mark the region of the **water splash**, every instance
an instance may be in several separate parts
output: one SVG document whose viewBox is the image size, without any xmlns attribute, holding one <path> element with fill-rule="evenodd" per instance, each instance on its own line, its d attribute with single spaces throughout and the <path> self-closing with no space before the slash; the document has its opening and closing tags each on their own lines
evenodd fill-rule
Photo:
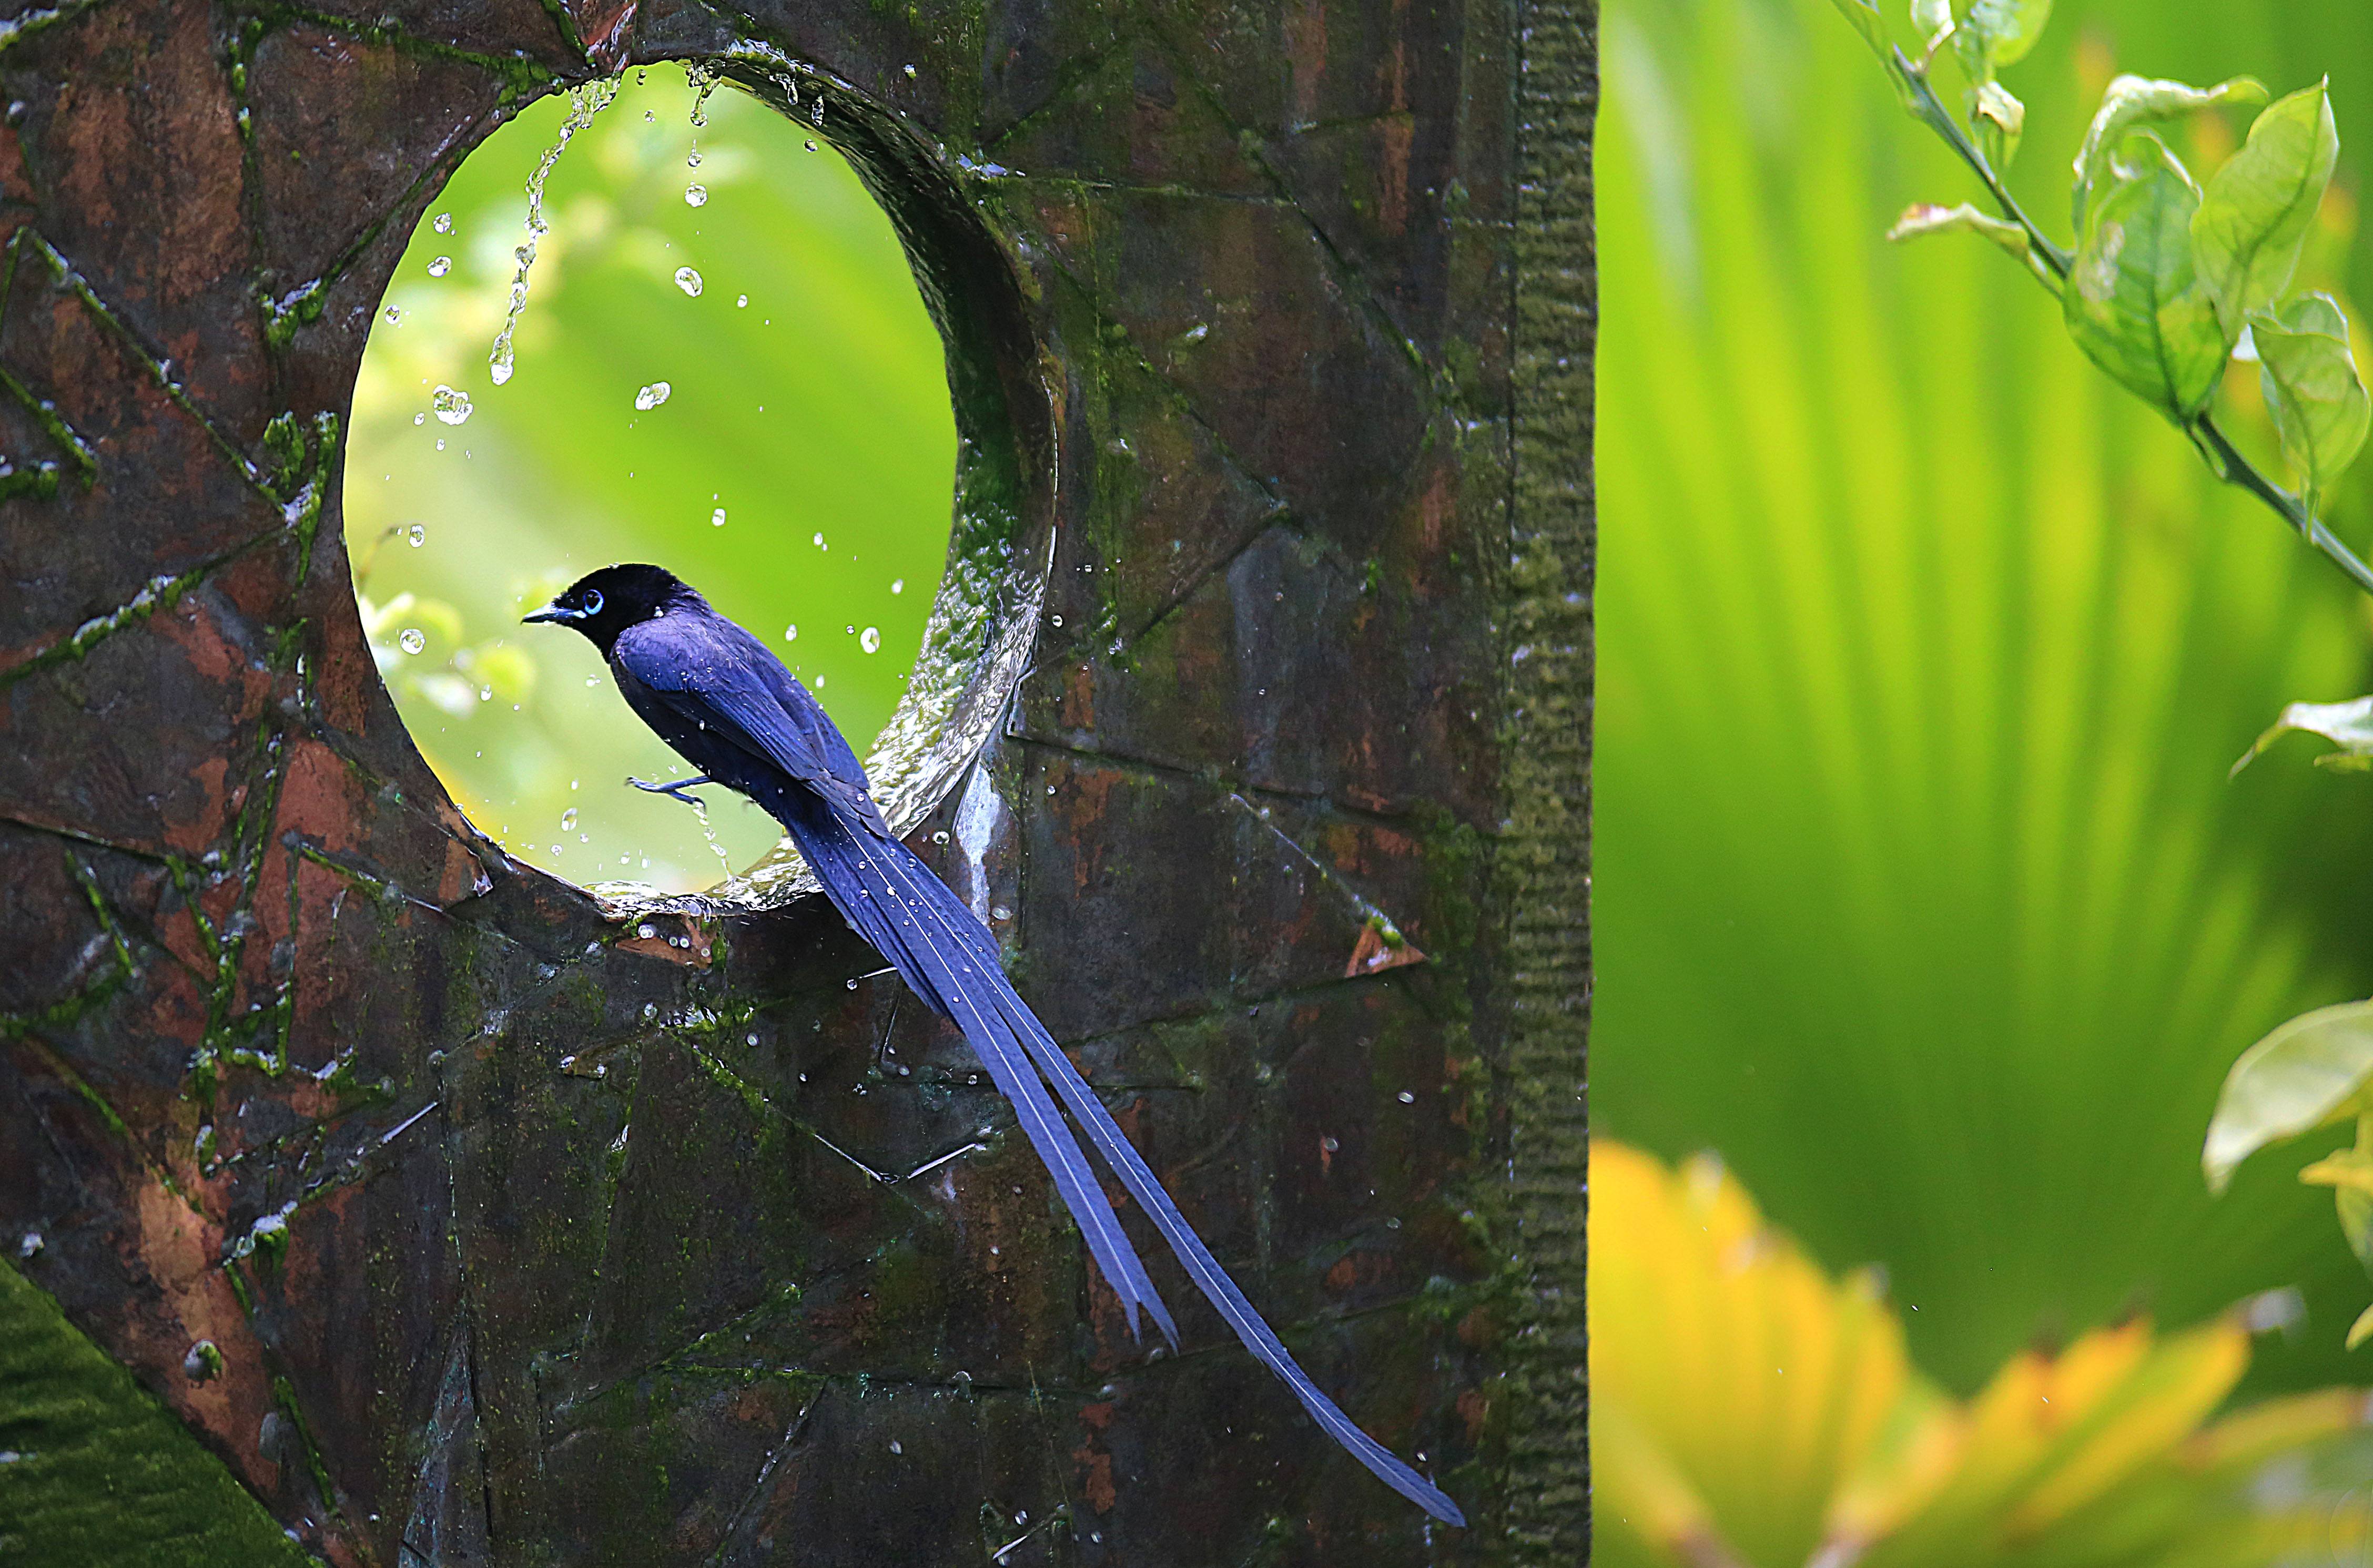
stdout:
<svg viewBox="0 0 2373 1568">
<path fill-rule="evenodd" d="M 672 393 L 672 385 L 663 380 L 641 387 L 635 395 L 634 405 L 637 411 L 649 412 L 665 403 Z"/>
<path fill-rule="evenodd" d="M 514 331 L 528 300 L 530 274 L 542 237 L 550 230 L 544 215 L 544 195 L 548 178 L 569 141 L 616 97 L 623 78 L 614 76 L 569 88 L 570 107 L 553 145 L 545 151 L 527 183 L 528 206 L 525 240 L 514 251 L 517 263 L 505 320 L 490 352 L 490 378 L 497 386 L 506 384 L 514 373 Z"/>
</svg>

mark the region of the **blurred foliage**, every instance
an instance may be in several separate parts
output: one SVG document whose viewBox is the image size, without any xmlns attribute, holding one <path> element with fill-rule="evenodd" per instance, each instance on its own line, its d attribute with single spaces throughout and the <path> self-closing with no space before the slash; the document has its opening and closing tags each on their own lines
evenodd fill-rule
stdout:
<svg viewBox="0 0 2373 1568">
<path fill-rule="evenodd" d="M 1639 1151 L 1601 1141 L 1590 1158 L 1596 1262 L 1589 1287 L 1598 1562 L 1604 1568 L 1955 1568 L 2020 1564 L 2065 1568 L 2246 1568 L 2246 1564 L 2357 1561 L 2367 1544 L 2373 1454 L 2364 1391 L 2343 1388 L 2281 1397 L 2210 1422 L 2250 1359 L 2250 1331 L 2237 1314 L 2167 1337 L 2139 1319 L 2086 1334 L 2057 1354 L 2022 1349 L 1968 1402 L 1950 1399 L 1910 1363 L 1900 1325 L 1870 1270 L 1836 1282 L 1765 1224 L 1748 1195 L 1709 1156 L 1673 1171 Z"/>
<path fill-rule="evenodd" d="M 778 649 L 863 752 L 897 702 L 947 552 L 955 439 L 940 342 L 887 218 L 837 153 L 736 88 L 719 88 L 692 124 L 695 95 L 681 68 L 655 67 L 634 74 L 554 161 L 508 384 L 488 373 L 524 239 L 529 177 L 555 142 L 571 100 L 556 95 L 528 108 L 468 157 L 411 240 L 370 338 L 357 392 L 345 495 L 345 536 L 375 651 L 415 740 L 472 819 L 527 860 L 579 882 L 631 878 L 676 891 L 705 886 L 773 846 L 774 825 L 732 795 L 711 791 L 714 837 L 684 805 L 624 788 L 624 776 L 682 777 L 686 770 L 621 703 L 589 644 L 557 628 L 520 627 L 517 618 L 583 571 L 623 558 L 667 565 Z"/>
<path fill-rule="evenodd" d="M 2212 1201 L 2196 1162 L 2221 1078 L 2242 1047 L 2293 1013 L 2373 989 L 2373 814 L 2349 781 L 2272 756 L 2228 783 L 2229 764 L 2286 702 L 2354 697 L 2367 685 L 2367 614 L 2350 587 L 2248 497 L 2217 485 L 2177 430 L 2071 352 L 2058 304 L 1983 244 L 1888 248 L 1882 236 L 1911 202 L 1981 198 L 1968 170 L 1918 131 L 1829 0 L 1614 0 L 1605 14 L 1607 102 L 1600 137 L 1602 564 L 1594 1109 L 1605 1129 L 1674 1157 L 1713 1147 L 1831 1265 L 1885 1262 L 1919 1363 L 1965 1395 L 2040 1333 L 2066 1339 L 2138 1310 L 2182 1326 L 2267 1287 L 2300 1286 L 2309 1328 L 2262 1348 L 2250 1385 L 2300 1387 L 2348 1377 L 2339 1340 L 2364 1292 L 2319 1196 L 2262 1160 Z M 2339 0 L 2062 0 L 2050 29 L 2004 76 L 2025 104 L 2013 190 L 2064 246 L 2070 153 L 2113 75 L 2308 84 L 2326 75 L 2344 138 L 2333 191 L 2307 236 L 2296 287 L 2367 298 L 2373 268 L 2354 221 L 2373 129 L 2373 16 Z M 2282 462 L 2253 367 L 2226 378 L 2228 434 L 2269 473 Z M 2195 114 L 2165 133 L 2193 167 L 2215 168 L 2242 143 L 2246 112 Z M 2365 543 L 2368 464 L 2338 479 L 2325 513 L 2344 540 Z"/>
</svg>

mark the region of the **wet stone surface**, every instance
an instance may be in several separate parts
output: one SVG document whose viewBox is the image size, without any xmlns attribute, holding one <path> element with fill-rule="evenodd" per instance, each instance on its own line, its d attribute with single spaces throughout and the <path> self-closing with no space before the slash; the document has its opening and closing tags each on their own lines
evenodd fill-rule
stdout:
<svg viewBox="0 0 2373 1568">
<path fill-rule="evenodd" d="M 1506 1456 L 1494 1392 L 1509 1359 L 1498 928 L 1487 913 L 1502 800 L 1497 561 L 1507 559 L 1511 40 L 1502 10 L 1348 0 L 1152 8 L 1043 0 L 954 5 L 326 4 L 298 12 L 128 0 L 29 14 L 0 48 L 0 1235 L 45 1238 L 14 1265 L 161 1398 L 304 1545 L 335 1563 L 1453 1562 L 1492 1561 Z M 1035 645 L 965 700 L 992 742 L 912 838 L 992 922 L 1018 980 L 1230 1269 L 1350 1414 L 1460 1498 L 1478 1528 L 1433 1528 L 1337 1451 L 1233 1341 L 1136 1214 L 1124 1215 L 1184 1333 L 1178 1354 L 1135 1342 L 986 1075 L 818 900 L 627 919 L 509 859 L 460 814 L 406 740 L 360 635 L 339 523 L 340 424 L 386 270 L 451 167 L 519 103 L 625 63 L 736 49 L 741 76 L 823 85 L 833 135 L 884 182 L 953 314 L 960 415 L 1013 517 L 1008 605 L 1035 610 Z M 1382 930 L 1424 960 L 1351 978 L 1346 963 Z"/>
</svg>

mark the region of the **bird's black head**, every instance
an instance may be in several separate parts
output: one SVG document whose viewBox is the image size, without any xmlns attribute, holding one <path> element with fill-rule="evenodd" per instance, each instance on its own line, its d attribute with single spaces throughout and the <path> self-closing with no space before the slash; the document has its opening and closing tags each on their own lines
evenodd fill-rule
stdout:
<svg viewBox="0 0 2373 1568">
<path fill-rule="evenodd" d="M 568 626 L 585 635 L 606 657 L 619 636 L 628 628 L 679 606 L 688 608 L 705 603 L 697 593 L 663 568 L 644 564 L 622 564 L 602 568 L 585 576 L 544 607 L 523 617 L 527 623 L 550 622 Z"/>
</svg>

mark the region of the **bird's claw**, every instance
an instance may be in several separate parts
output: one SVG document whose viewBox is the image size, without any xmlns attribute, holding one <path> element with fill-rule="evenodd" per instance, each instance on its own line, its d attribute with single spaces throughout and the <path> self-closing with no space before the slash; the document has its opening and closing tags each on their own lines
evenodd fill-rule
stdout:
<svg viewBox="0 0 2373 1568">
<path fill-rule="evenodd" d="M 651 782 L 629 776 L 625 780 L 629 785 L 645 791 L 668 796 L 700 810 L 705 810 L 705 802 L 701 797 L 685 792 L 695 787 L 714 782 L 706 777 L 666 783 Z"/>
</svg>

